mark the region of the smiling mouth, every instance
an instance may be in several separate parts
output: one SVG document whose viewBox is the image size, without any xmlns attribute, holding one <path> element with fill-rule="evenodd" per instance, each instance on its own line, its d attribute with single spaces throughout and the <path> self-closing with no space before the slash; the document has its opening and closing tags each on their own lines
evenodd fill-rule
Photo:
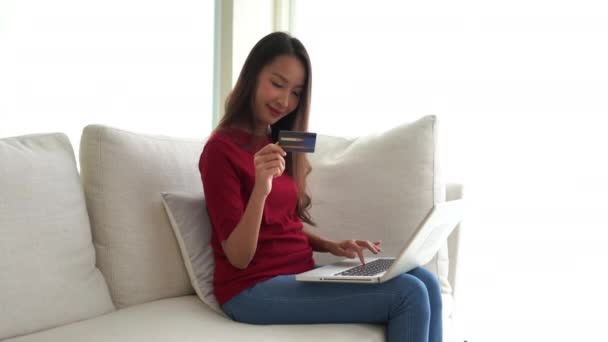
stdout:
<svg viewBox="0 0 608 342">
<path fill-rule="evenodd" d="M 270 111 L 273 116 L 278 117 L 282 115 L 282 112 L 275 109 L 269 106 L 268 107 Z"/>
</svg>

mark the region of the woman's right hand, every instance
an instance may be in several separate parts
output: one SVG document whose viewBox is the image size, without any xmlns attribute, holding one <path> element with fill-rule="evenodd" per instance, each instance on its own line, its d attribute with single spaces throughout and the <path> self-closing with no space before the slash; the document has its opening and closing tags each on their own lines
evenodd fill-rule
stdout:
<svg viewBox="0 0 608 342">
<path fill-rule="evenodd" d="M 254 192 L 257 191 L 266 196 L 269 194 L 272 188 L 272 184 L 273 178 L 281 176 L 285 169 L 285 160 L 286 153 L 278 144 L 270 143 L 262 148 L 254 155 L 255 179 Z"/>
</svg>

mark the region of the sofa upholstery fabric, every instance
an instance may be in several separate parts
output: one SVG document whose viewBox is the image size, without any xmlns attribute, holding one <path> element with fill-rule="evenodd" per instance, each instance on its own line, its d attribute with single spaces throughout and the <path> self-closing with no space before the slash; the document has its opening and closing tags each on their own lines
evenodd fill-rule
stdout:
<svg viewBox="0 0 608 342">
<path fill-rule="evenodd" d="M 32 135 L 0 139 L 0 339 L 29 333 L 97 316 L 114 310 L 105 280 L 95 265 L 95 255 L 83 191 L 77 169 L 73 150 L 66 135 L 56 133 Z"/>
<path fill-rule="evenodd" d="M 203 191 L 197 166 L 198 158 L 202 149 L 203 141 L 173 138 L 135 133 L 99 125 L 88 125 L 83 132 L 80 151 L 81 175 L 85 191 L 99 267 L 106 279 L 115 305 L 120 308 L 164 298 L 186 295 L 194 293 L 180 254 L 179 248 L 168 219 L 162 206 L 160 193 L 166 191 Z"/>
<path fill-rule="evenodd" d="M 445 201 L 445 184 L 441 177 L 438 159 L 437 118 L 430 115 L 410 123 L 405 123 L 384 132 L 366 136 L 349 138 L 320 135 L 317 139 L 317 149 L 309 158 L 313 168 L 308 180 L 312 201 L 311 215 L 317 224 L 317 228 L 311 228 L 322 235 L 335 239 L 355 239 L 382 240 L 383 255 L 394 256 L 399 253 L 416 228 L 435 204 Z M 448 247 L 446 242 L 440 251 L 425 267 L 437 275 L 443 293 L 450 293 Z M 318 264 L 333 262 L 339 258 L 327 254 L 316 253 L 315 259 Z"/>
<path fill-rule="evenodd" d="M 94 319 L 65 326 L 40 333 L 9 340 L 4 342 L 46 342 L 51 341 L 74 342 L 127 342 L 136 341 L 157 342 L 178 341 L 182 342 L 223 341 L 308 342 L 313 341 L 351 342 L 385 342 L 384 325 L 356 324 L 348 325 L 348 329 L 344 324 L 292 325 L 254 325 L 238 323 L 216 314 L 195 296 L 186 296 L 157 301 L 129 307 Z"/>
</svg>

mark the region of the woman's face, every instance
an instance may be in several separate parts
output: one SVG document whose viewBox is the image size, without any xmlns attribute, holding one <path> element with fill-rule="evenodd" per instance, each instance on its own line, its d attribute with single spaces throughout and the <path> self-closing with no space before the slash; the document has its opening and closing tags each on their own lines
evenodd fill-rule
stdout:
<svg viewBox="0 0 608 342">
<path fill-rule="evenodd" d="M 284 55 L 276 58 L 269 64 L 263 68 L 258 77 L 254 106 L 254 113 L 256 125 L 256 131 L 263 134 L 267 129 L 268 126 L 273 124 L 294 110 L 298 105 L 304 85 L 305 76 L 305 70 L 303 65 L 296 57 Z"/>
</svg>

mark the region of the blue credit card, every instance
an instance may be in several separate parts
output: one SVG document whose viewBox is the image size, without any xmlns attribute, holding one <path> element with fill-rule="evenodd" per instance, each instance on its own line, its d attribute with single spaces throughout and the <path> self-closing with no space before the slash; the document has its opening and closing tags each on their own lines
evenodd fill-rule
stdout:
<svg viewBox="0 0 608 342">
<path fill-rule="evenodd" d="M 287 152 L 303 152 L 310 153 L 314 152 L 315 148 L 316 140 L 316 133 L 307 132 L 299 131 L 285 131 L 281 130 L 283 131 L 279 131 L 278 138 L 278 144 Z"/>
</svg>

